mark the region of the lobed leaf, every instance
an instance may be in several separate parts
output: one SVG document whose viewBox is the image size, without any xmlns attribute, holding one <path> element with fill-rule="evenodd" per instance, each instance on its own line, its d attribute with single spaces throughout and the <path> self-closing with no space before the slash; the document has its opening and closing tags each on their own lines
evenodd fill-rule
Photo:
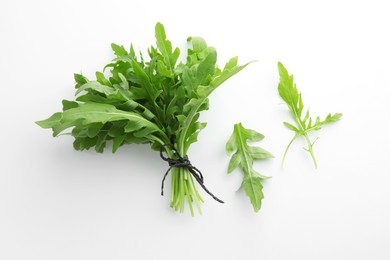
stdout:
<svg viewBox="0 0 390 260">
<path fill-rule="evenodd" d="M 294 82 L 293 75 L 290 75 L 285 67 L 279 61 L 278 66 L 280 78 L 278 87 L 278 91 L 280 96 L 286 103 L 296 124 L 296 126 L 286 122 L 283 123 L 286 127 L 295 132 L 295 136 L 293 138 L 287 146 L 283 158 L 282 165 L 291 144 L 295 141 L 297 137 L 302 135 L 305 137 L 308 147 L 304 149 L 309 152 L 313 160 L 315 166 L 317 169 L 317 163 L 314 155 L 313 148 L 313 144 L 309 138 L 308 133 L 313 130 L 320 130 L 323 125 L 334 122 L 339 121 L 342 115 L 341 113 L 337 113 L 333 115 L 329 114 L 322 122 L 318 116 L 315 120 L 309 115 L 308 109 L 302 119 L 303 109 L 304 107 L 301 93 L 299 93 Z"/>
<path fill-rule="evenodd" d="M 154 124 L 140 115 L 136 113 L 118 110 L 113 106 L 108 104 L 94 103 L 87 103 L 78 105 L 78 107 L 69 109 L 61 113 L 57 113 L 45 120 L 35 122 L 43 128 L 52 128 L 55 136 L 64 130 L 73 126 L 86 125 L 98 123 L 104 124 L 108 122 L 123 120 L 128 121 L 128 125 L 137 126 L 127 130 L 129 132 L 143 128 L 147 128 L 150 133 L 157 132 L 161 132 L 161 130 Z"/>
<path fill-rule="evenodd" d="M 161 23 L 157 23 L 155 27 L 155 34 L 157 46 L 160 51 L 161 51 L 163 58 L 164 65 L 160 65 L 160 67 L 162 66 L 166 66 L 166 71 L 170 71 L 171 72 L 170 77 L 173 77 L 173 68 L 174 68 L 180 53 L 180 51 L 177 47 L 172 53 L 172 46 L 170 41 L 166 39 L 166 35 L 164 27 Z"/>
<path fill-rule="evenodd" d="M 120 46 L 114 43 L 111 44 L 112 49 L 117 57 L 124 57 L 128 55 L 128 53 L 123 46 Z"/>
<path fill-rule="evenodd" d="M 234 153 L 230 160 L 228 168 L 228 174 L 239 166 L 244 174 L 242 185 L 255 211 L 258 212 L 261 207 L 261 202 L 264 197 L 262 190 L 263 187 L 261 183 L 262 179 L 268 178 L 256 172 L 253 168 L 254 160 L 266 159 L 274 157 L 272 154 L 263 148 L 250 146 L 246 143 L 249 141 L 259 141 L 263 139 L 263 135 L 251 129 L 247 129 L 240 123 L 234 125 L 234 130 L 226 145 L 226 151 L 228 155 Z"/>
</svg>

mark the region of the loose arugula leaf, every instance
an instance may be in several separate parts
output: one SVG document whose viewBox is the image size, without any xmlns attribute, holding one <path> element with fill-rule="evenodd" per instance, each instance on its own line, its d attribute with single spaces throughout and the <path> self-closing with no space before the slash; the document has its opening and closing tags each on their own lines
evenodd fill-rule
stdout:
<svg viewBox="0 0 390 260">
<path fill-rule="evenodd" d="M 307 143 L 308 147 L 303 149 L 309 152 L 312 158 L 314 164 L 316 169 L 318 167 L 316 159 L 313 150 L 313 146 L 315 142 L 310 141 L 308 133 L 313 130 L 320 130 L 322 126 L 340 120 L 342 113 L 328 114 L 326 118 L 322 122 L 319 116 L 314 120 L 310 117 L 308 109 L 306 112 L 304 117 L 302 119 L 303 111 L 304 107 L 301 93 L 299 93 L 294 82 L 293 75 L 289 75 L 287 70 L 280 61 L 278 65 L 280 80 L 278 87 L 278 91 L 280 96 L 284 100 L 288 107 L 294 120 L 295 125 L 284 121 L 284 125 L 291 130 L 295 132 L 295 134 L 293 138 L 288 145 L 283 156 L 282 165 L 284 165 L 284 161 L 287 153 L 291 145 L 297 137 L 302 136 L 304 137 Z"/>
<path fill-rule="evenodd" d="M 259 147 L 254 147 L 247 144 L 248 140 L 254 142 L 262 140 L 265 136 L 253 130 L 244 128 L 242 124 L 240 123 L 234 125 L 234 131 L 226 145 L 226 151 L 229 156 L 233 153 L 228 168 L 228 173 L 230 173 L 239 166 L 242 170 L 244 174 L 244 178 L 241 187 L 243 187 L 246 194 L 249 198 L 255 212 L 260 211 L 262 200 L 264 196 L 262 191 L 263 187 L 261 181 L 265 179 L 270 178 L 256 172 L 253 168 L 254 160 L 259 159 L 257 160 L 272 158 L 273 156 L 271 153 Z"/>
<path fill-rule="evenodd" d="M 207 124 L 199 121 L 200 112 L 209 108 L 208 96 L 223 82 L 243 69 L 247 64 L 241 66 L 237 65 L 237 57 L 233 58 L 227 63 L 222 71 L 217 67 L 217 53 L 215 48 L 207 45 L 205 40 L 199 37 L 187 37 L 189 46 L 185 63 L 178 61 L 180 50 L 172 47 L 171 42 L 167 39 L 165 29 L 161 23 L 157 23 L 155 27 L 156 46 L 151 46 L 148 50 L 149 59 L 144 58 L 142 54 L 137 55 L 132 44 L 129 51 L 120 45 L 112 44 L 111 47 L 116 57 L 108 64 L 104 68 L 103 72 L 96 72 L 96 80 L 90 80 L 80 74 L 75 74 L 76 101 L 63 101 L 63 111 L 54 114 L 46 120 L 38 121 L 37 124 L 44 128 L 52 128 L 54 136 L 58 136 L 66 130 L 71 129 L 70 133 L 75 139 L 73 145 L 76 150 L 82 150 L 94 148 L 98 152 L 103 152 L 107 142 L 112 142 L 112 153 L 125 144 L 150 144 L 152 149 L 159 151 L 163 144 L 172 144 L 179 151 L 181 156 L 185 157 L 191 144 L 197 141 L 198 134 Z M 200 210 L 199 204 L 204 201 L 196 189 L 193 177 L 187 168 L 174 168 L 171 175 L 172 185 L 170 206 L 183 212 L 186 202 L 189 206 L 193 215 L 193 203 Z M 169 147 L 165 146 L 167 155 L 172 158 L 176 155 Z"/>
</svg>

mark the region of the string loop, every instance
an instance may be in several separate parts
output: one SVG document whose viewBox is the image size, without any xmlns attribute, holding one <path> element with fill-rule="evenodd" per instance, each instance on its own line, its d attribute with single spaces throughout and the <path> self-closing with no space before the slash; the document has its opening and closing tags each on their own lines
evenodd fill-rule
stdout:
<svg viewBox="0 0 390 260">
<path fill-rule="evenodd" d="M 177 150 L 172 144 L 165 144 L 161 146 L 160 151 L 160 156 L 163 160 L 168 162 L 169 168 L 164 175 L 162 180 L 161 189 L 161 195 L 163 195 L 164 185 L 165 180 L 168 174 L 171 170 L 173 168 L 187 168 L 191 174 L 203 189 L 215 200 L 221 203 L 225 203 L 224 202 L 211 193 L 205 186 L 204 183 L 204 178 L 200 170 L 193 166 L 188 158 L 188 156 L 182 157 Z M 165 157 L 163 151 L 165 147 L 169 146 L 175 153 L 177 157 L 177 159 L 173 159 L 171 158 Z"/>
</svg>

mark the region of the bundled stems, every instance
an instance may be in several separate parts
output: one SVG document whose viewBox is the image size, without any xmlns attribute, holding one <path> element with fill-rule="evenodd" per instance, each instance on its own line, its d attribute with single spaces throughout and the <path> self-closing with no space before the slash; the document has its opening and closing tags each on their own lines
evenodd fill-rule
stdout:
<svg viewBox="0 0 390 260">
<path fill-rule="evenodd" d="M 171 180 L 172 186 L 171 191 L 170 206 L 176 210 L 182 212 L 184 211 L 186 202 L 187 200 L 191 214 L 194 215 L 194 209 L 193 205 L 194 203 L 200 215 L 201 213 L 200 203 L 204 202 L 203 198 L 200 195 L 196 188 L 195 183 L 191 174 L 188 169 L 184 168 L 173 168 L 172 171 Z"/>
</svg>

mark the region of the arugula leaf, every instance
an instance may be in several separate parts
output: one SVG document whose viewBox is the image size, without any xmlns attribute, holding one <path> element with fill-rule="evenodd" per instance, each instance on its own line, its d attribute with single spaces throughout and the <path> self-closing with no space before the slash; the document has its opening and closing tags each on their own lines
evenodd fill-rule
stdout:
<svg viewBox="0 0 390 260">
<path fill-rule="evenodd" d="M 111 123 L 117 121 L 124 121 L 128 124 L 123 125 L 124 133 L 130 133 L 136 137 L 141 138 L 145 138 L 162 143 L 162 139 L 166 137 L 165 133 L 160 130 L 157 125 L 146 119 L 137 113 L 119 110 L 112 105 L 99 103 L 83 103 L 85 104 L 80 104 L 76 107 L 68 109 L 62 112 L 56 113 L 53 116 L 46 120 L 35 122 L 43 128 L 52 128 L 53 132 L 53 136 L 58 136 L 63 131 L 71 127 L 84 127 L 89 138 L 94 137 L 98 135 L 101 130 L 102 126 L 109 122 Z M 97 144 L 97 151 L 101 152 L 103 151 L 101 142 L 105 141 L 103 140 L 96 140 Z M 106 133 L 111 129 L 105 129 L 104 133 Z"/>
<path fill-rule="evenodd" d="M 214 47 L 208 46 L 205 40 L 199 37 L 187 37 L 188 46 L 187 55 L 185 62 L 178 62 L 180 52 L 179 48 L 173 48 L 171 43 L 167 38 L 164 26 L 158 22 L 155 27 L 156 46 L 151 46 L 148 50 L 149 57 L 145 58 L 141 53 L 137 56 L 132 44 L 127 51 L 123 46 L 112 43 L 111 47 L 116 57 L 108 64 L 104 68 L 102 72 L 96 72 L 96 80 L 90 80 L 80 74 L 75 74 L 76 101 L 63 101 L 63 111 L 55 113 L 45 120 L 35 122 L 43 128 L 52 128 L 54 137 L 63 134 L 66 129 L 72 130 L 69 134 L 75 138 L 73 146 L 76 150 L 86 150 L 94 147 L 97 152 L 103 152 L 106 147 L 107 142 L 112 142 L 112 152 L 116 152 L 123 144 L 150 144 L 152 149 L 158 151 L 165 144 L 172 144 L 179 152 L 182 157 L 186 156 L 191 144 L 197 141 L 199 133 L 207 124 L 199 121 L 200 112 L 209 109 L 209 95 L 226 80 L 242 70 L 247 64 L 240 66 L 235 56 L 227 63 L 222 71 L 217 67 L 217 53 Z M 193 177 L 187 168 L 173 168 L 171 176 L 172 185 L 170 206 L 176 210 L 183 211 L 186 202 L 189 206 L 193 215 L 193 203 L 200 210 L 200 204 L 203 200 L 196 188 Z M 174 158 L 175 154 L 169 146 L 164 146 L 169 157 Z"/>
<path fill-rule="evenodd" d="M 280 80 L 278 87 L 278 91 L 280 96 L 284 100 L 288 107 L 294 120 L 295 124 L 284 122 L 284 125 L 289 129 L 295 132 L 295 134 L 293 138 L 288 145 L 283 156 L 282 165 L 284 165 L 284 161 L 287 153 L 291 145 L 297 137 L 302 136 L 304 137 L 307 143 L 308 147 L 303 149 L 309 152 L 316 168 L 318 167 L 316 159 L 313 150 L 313 146 L 315 142 L 311 142 L 308 133 L 313 130 L 320 130 L 323 125 L 334 122 L 338 121 L 342 117 L 342 113 L 328 114 L 324 120 L 321 120 L 319 116 L 314 120 L 310 117 L 308 109 L 306 112 L 304 117 L 302 117 L 304 107 L 301 93 L 299 93 L 294 82 L 293 75 L 289 75 L 287 70 L 280 61 L 278 65 Z"/>
<path fill-rule="evenodd" d="M 178 58 L 180 54 L 180 51 L 177 47 L 172 53 L 172 46 L 170 41 L 166 39 L 166 35 L 165 30 L 162 24 L 161 23 L 157 23 L 155 27 L 155 34 L 157 46 L 158 48 L 161 52 L 163 59 L 163 61 L 158 61 L 158 69 L 161 74 L 170 78 L 174 78 L 174 73 L 173 68 L 174 68 Z"/>
<path fill-rule="evenodd" d="M 253 169 L 253 164 L 256 159 L 260 160 L 264 159 L 273 158 L 272 154 L 264 149 L 257 147 L 249 146 L 246 142 L 251 141 L 255 142 L 264 139 L 263 135 L 253 130 L 244 128 L 242 124 L 240 123 L 234 125 L 234 131 L 226 145 L 226 151 L 229 156 L 234 152 L 229 163 L 228 170 L 229 174 L 239 166 L 242 170 L 244 174 L 244 178 L 241 187 L 243 187 L 246 194 L 249 198 L 255 212 L 260 211 L 262 200 L 264 196 L 262 191 L 263 187 L 261 181 L 270 177 L 262 175 Z"/>
</svg>

